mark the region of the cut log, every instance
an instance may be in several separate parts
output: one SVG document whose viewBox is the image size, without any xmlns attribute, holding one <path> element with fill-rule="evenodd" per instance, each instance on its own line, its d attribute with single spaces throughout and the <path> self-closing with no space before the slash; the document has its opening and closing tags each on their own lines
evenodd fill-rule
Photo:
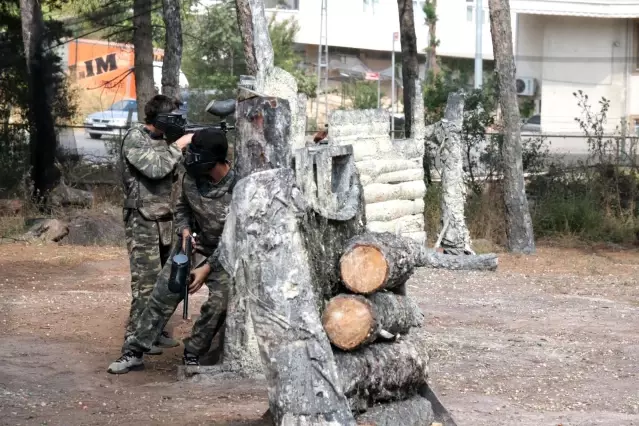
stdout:
<svg viewBox="0 0 639 426">
<path fill-rule="evenodd" d="M 406 399 L 414 395 L 427 383 L 428 371 L 428 355 L 424 352 L 425 346 L 420 343 L 413 343 L 407 340 L 400 340 L 390 343 L 375 343 L 353 352 L 347 352 L 335 351 L 335 358 L 344 393 L 349 400 L 349 404 L 352 410 L 358 412 L 365 411 L 376 402 Z"/>
<path fill-rule="evenodd" d="M 357 424 L 363 426 L 429 426 L 434 422 L 435 418 L 430 402 L 419 394 L 409 399 L 405 400 L 386 403 L 373 406 L 366 412 L 357 417 Z"/>
<path fill-rule="evenodd" d="M 235 228 L 235 243 L 234 258 L 230 263 L 234 268 L 235 285 L 239 293 L 248 295 L 248 304 L 268 385 L 269 405 L 275 424 L 279 426 L 316 425 L 355 425 L 354 420 L 339 382 L 331 346 L 322 328 L 315 298 L 307 255 L 298 223 L 304 215 L 306 207 L 301 192 L 295 186 L 295 177 L 292 169 L 277 169 L 253 174 L 239 181 L 235 187 L 229 216 L 233 218 L 225 225 Z"/>
<path fill-rule="evenodd" d="M 390 289 L 401 286 L 409 279 L 413 272 L 417 258 L 419 245 L 411 240 L 388 233 L 369 233 L 355 237 L 350 240 L 340 260 L 340 271 L 342 280 L 345 286 L 354 293 L 369 294 L 384 289 Z"/>
<path fill-rule="evenodd" d="M 494 271 L 498 268 L 498 258 L 496 254 L 468 255 L 450 255 L 431 251 L 422 253 L 416 266 L 421 266 L 436 269 L 459 270 Z"/>
<path fill-rule="evenodd" d="M 337 347 L 343 350 L 353 350 L 372 342 L 381 337 L 389 337 L 407 333 L 410 328 L 422 326 L 423 314 L 412 300 L 405 296 L 400 296 L 387 292 L 371 294 L 368 298 L 356 295 L 340 295 L 332 299 L 327 305 L 323 313 L 322 322 L 330 341 Z"/>
<path fill-rule="evenodd" d="M 350 240 L 340 260 L 340 272 L 343 284 L 354 293 L 369 294 L 384 289 L 390 289 L 401 294 L 403 285 L 411 276 L 415 267 L 425 267 L 438 269 L 461 270 L 472 270 L 493 271 L 497 269 L 498 263 L 497 255 L 493 254 L 473 255 L 451 255 L 439 253 L 429 250 L 415 240 L 389 233 L 369 233 L 355 237 Z"/>
</svg>

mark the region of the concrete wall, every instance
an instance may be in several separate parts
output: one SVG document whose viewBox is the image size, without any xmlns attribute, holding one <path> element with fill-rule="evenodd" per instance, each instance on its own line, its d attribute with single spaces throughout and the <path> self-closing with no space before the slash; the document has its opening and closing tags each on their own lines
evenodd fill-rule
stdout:
<svg viewBox="0 0 639 426">
<path fill-rule="evenodd" d="M 423 141 L 417 142 L 413 139 L 391 140 L 389 135 L 390 117 L 388 112 L 377 110 L 366 110 L 344 111 L 339 110 L 332 113 L 329 117 L 329 139 L 332 144 L 353 146 L 356 167 L 359 171 L 364 191 L 366 206 L 367 226 L 370 231 L 400 233 L 424 243 L 426 238 L 424 223 L 424 196 L 426 191 L 422 164 L 424 151 Z"/>
</svg>

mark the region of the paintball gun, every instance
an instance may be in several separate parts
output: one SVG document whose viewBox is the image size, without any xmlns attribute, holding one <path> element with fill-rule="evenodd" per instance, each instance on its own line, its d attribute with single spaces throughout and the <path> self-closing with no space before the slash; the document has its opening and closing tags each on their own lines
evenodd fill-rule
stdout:
<svg viewBox="0 0 639 426">
<path fill-rule="evenodd" d="M 226 117 L 235 112 L 236 101 L 234 98 L 222 101 L 216 100 L 209 102 L 205 109 L 206 112 L 221 119 L 220 124 L 213 124 L 209 125 L 188 123 L 186 118 L 181 112 L 161 113 L 156 117 L 155 127 L 165 133 L 167 140 L 174 141 L 186 134 L 191 133 L 207 128 L 216 128 L 226 133 L 230 130 L 233 130 L 235 127 L 226 123 Z"/>
<path fill-rule="evenodd" d="M 180 237 L 179 251 L 173 256 L 170 276 L 168 286 L 170 291 L 174 293 L 181 293 L 183 296 L 183 319 L 188 319 L 188 300 L 192 250 L 191 240 L 188 236 L 184 242 L 184 237 Z"/>
</svg>

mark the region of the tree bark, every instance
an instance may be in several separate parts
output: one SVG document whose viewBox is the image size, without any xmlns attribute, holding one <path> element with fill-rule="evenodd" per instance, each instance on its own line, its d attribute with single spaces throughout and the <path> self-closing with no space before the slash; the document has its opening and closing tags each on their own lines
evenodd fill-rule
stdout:
<svg viewBox="0 0 639 426">
<path fill-rule="evenodd" d="M 335 146 L 325 145 L 297 150 L 295 154 L 295 167 L 298 187 L 302 189 L 309 208 L 301 224 L 312 271 L 319 312 L 323 311 L 324 302 L 339 292 L 340 286 L 339 261 L 346 243 L 352 238 L 365 232 L 366 224 L 364 194 L 354 162 L 352 146 Z"/>
<path fill-rule="evenodd" d="M 406 400 L 398 401 L 375 405 L 366 412 L 357 417 L 357 424 L 361 426 L 430 426 L 435 419 L 431 403 L 425 398 L 419 395 L 416 395 Z"/>
<path fill-rule="evenodd" d="M 428 369 L 428 356 L 424 353 L 426 349 L 405 339 L 390 343 L 376 343 L 353 352 L 335 352 L 335 359 L 344 392 L 353 411 L 360 412 L 365 411 L 377 402 L 406 399 L 416 394 L 422 387 L 427 385 Z"/>
<path fill-rule="evenodd" d="M 429 2 L 432 6 L 432 8 L 435 12 L 435 16 L 431 19 L 427 19 L 427 23 L 429 27 L 429 37 L 428 58 L 428 69 L 433 73 L 433 77 L 437 75 L 439 71 L 439 65 L 437 61 L 437 53 L 436 55 L 438 41 L 436 36 L 437 22 L 437 17 L 436 13 L 437 7 L 437 0 L 429 0 Z"/>
<path fill-rule="evenodd" d="M 235 0 L 237 13 L 238 24 L 242 38 L 244 54 L 246 62 L 247 73 L 256 77 L 256 88 L 259 93 L 263 90 L 266 77 L 274 67 L 274 55 L 264 9 L 264 2 L 261 0 Z"/>
<path fill-rule="evenodd" d="M 493 47 L 500 92 L 500 104 L 503 120 L 503 128 L 504 136 L 501 148 L 504 178 L 503 187 L 508 248 L 511 252 L 534 253 L 535 247 L 532 222 L 525 190 L 525 185 L 523 171 L 519 108 L 516 93 L 515 66 L 513 52 L 510 8 L 508 0 L 489 0 L 491 30 Z"/>
<path fill-rule="evenodd" d="M 155 88 L 153 74 L 153 54 L 152 33 L 151 10 L 148 0 L 133 0 L 133 28 L 134 64 L 134 74 L 136 86 L 136 95 L 138 111 L 138 121 L 143 122 L 145 116 L 144 109 L 145 105 L 155 94 Z"/>
<path fill-rule="evenodd" d="M 44 56 L 44 24 L 40 2 L 33 0 L 20 0 L 22 27 L 22 33 L 29 77 L 29 105 L 30 153 L 32 170 L 31 175 L 34 188 L 33 198 L 37 201 L 46 204 L 48 194 L 56 185 L 61 175 L 54 165 L 57 143 L 54 118 L 51 112 L 52 90 L 50 86 L 52 70 L 50 68 L 50 63 Z"/>
<path fill-rule="evenodd" d="M 179 98 L 180 92 L 179 78 L 183 44 L 182 39 L 182 33 L 180 9 L 180 0 L 163 0 L 163 16 L 165 27 L 165 46 L 162 72 L 161 89 L 161 93 L 168 96 Z"/>
<path fill-rule="evenodd" d="M 283 99 L 271 97 L 254 97 L 238 102 L 236 110 L 236 127 L 238 136 L 235 149 L 236 162 L 235 167 L 239 179 L 256 172 L 276 168 L 290 167 L 292 155 L 290 141 L 291 110 L 287 101 Z"/>
<path fill-rule="evenodd" d="M 464 103 L 463 95 L 452 93 L 448 97 L 447 105 L 444 116 L 445 120 L 438 123 L 436 133 L 440 144 L 441 180 L 443 194 L 441 203 L 442 213 L 441 223 L 442 228 L 439 240 L 446 254 L 469 255 L 475 254 L 471 247 L 470 234 L 465 222 L 466 185 L 464 181 L 461 132 L 463 123 Z"/>
<path fill-rule="evenodd" d="M 289 142 L 289 133 L 291 112 L 288 104 L 284 99 L 265 97 L 253 97 L 238 102 L 236 109 L 236 123 L 237 135 L 235 149 L 235 169 L 238 181 L 256 172 L 280 168 L 289 167 L 291 162 L 291 148 Z M 224 372 L 231 371 L 243 376 L 250 377 L 260 375 L 262 371 L 257 340 L 248 303 L 249 298 L 243 276 L 235 277 L 235 281 L 230 291 L 226 318 L 222 368 Z M 233 225 L 227 225 L 234 220 L 234 216 L 229 214 L 220 245 L 220 261 L 228 273 L 233 274 L 236 252 L 235 241 L 237 237 Z"/>
<path fill-rule="evenodd" d="M 392 289 L 403 285 L 412 275 L 418 256 L 417 250 L 418 244 L 410 239 L 401 237 L 388 233 L 367 233 L 351 239 L 348 243 L 340 260 L 340 273 L 344 284 L 350 291 L 361 294 L 368 294 L 385 289 Z"/>
<path fill-rule="evenodd" d="M 322 320 L 323 325 L 329 339 L 335 346 L 343 350 L 353 350 L 375 341 L 381 337 L 390 338 L 400 334 L 406 334 L 413 327 L 421 327 L 423 320 L 423 315 L 419 308 L 410 298 L 393 294 L 388 292 L 381 292 L 370 295 L 366 298 L 358 295 L 339 295 L 330 300 L 323 313 Z"/>
<path fill-rule="evenodd" d="M 236 286 L 243 287 L 247 297 L 268 385 L 269 407 L 276 425 L 355 425 L 354 420 L 340 385 L 330 344 L 322 328 L 311 281 L 311 274 L 299 222 L 306 209 L 302 194 L 295 186 L 295 177 L 292 169 L 276 169 L 252 174 L 237 183 L 229 216 L 233 218 L 227 225 L 235 228 L 236 244 L 235 270 Z"/>
<path fill-rule="evenodd" d="M 416 88 L 415 83 L 418 79 L 419 69 L 417 47 L 417 40 L 415 30 L 413 6 L 412 0 L 397 0 L 399 14 L 400 36 L 402 55 L 402 64 L 403 96 L 405 123 L 405 137 L 409 138 L 413 129 L 413 101 L 417 95 L 421 97 L 421 93 L 416 93 Z"/>
<path fill-rule="evenodd" d="M 439 253 L 433 251 L 429 252 L 425 252 L 420 255 L 420 259 L 417 263 L 417 266 L 425 267 L 435 269 L 460 270 L 494 271 L 498 266 L 498 257 L 494 254 L 468 255 L 454 255 Z"/>
</svg>

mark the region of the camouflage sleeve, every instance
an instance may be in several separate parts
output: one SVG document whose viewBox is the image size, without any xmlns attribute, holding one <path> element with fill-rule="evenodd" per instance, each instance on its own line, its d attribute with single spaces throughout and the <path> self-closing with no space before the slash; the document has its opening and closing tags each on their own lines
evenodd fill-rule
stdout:
<svg viewBox="0 0 639 426">
<path fill-rule="evenodd" d="M 123 152 L 127 160 L 138 170 L 144 175 L 151 179 L 161 179 L 172 173 L 182 156 L 181 150 L 175 144 L 171 144 L 167 149 L 162 148 L 160 149 L 155 148 L 148 143 L 144 134 L 138 131 L 133 131 L 125 139 L 123 145 Z"/>
<path fill-rule="evenodd" d="M 190 229 L 192 215 L 190 206 L 184 194 L 183 185 L 183 181 L 184 175 L 180 173 L 179 179 L 179 183 L 177 186 L 178 193 L 175 207 L 174 216 L 174 226 L 178 235 L 182 235 L 183 229 Z"/>
</svg>

